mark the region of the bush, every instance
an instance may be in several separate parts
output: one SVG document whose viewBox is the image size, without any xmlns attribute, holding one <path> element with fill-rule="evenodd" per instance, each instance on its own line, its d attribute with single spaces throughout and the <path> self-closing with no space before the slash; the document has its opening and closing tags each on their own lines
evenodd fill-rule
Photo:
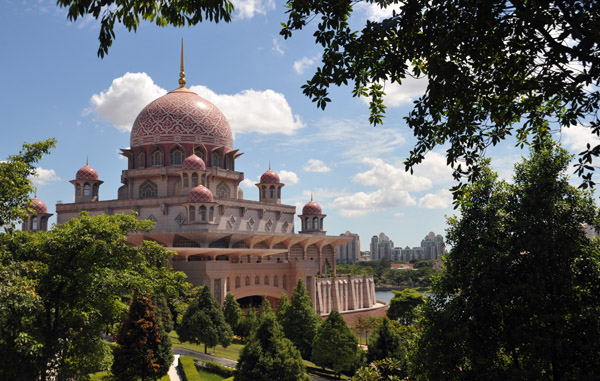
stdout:
<svg viewBox="0 0 600 381">
<path fill-rule="evenodd" d="M 220 364 L 211 361 L 205 360 L 198 360 L 194 361 L 195 368 L 201 368 L 209 372 L 226 378 L 234 376 L 234 369 L 228 368 Z"/>
<path fill-rule="evenodd" d="M 180 356 L 179 359 L 178 369 L 180 370 L 180 374 L 183 374 L 184 381 L 202 381 L 198 373 L 195 365 L 193 361 L 199 359 L 188 356 Z"/>
</svg>

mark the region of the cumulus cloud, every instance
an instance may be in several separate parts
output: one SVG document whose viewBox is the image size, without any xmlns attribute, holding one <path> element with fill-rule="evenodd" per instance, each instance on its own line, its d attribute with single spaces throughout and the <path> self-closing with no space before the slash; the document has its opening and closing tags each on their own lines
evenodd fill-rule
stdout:
<svg viewBox="0 0 600 381">
<path fill-rule="evenodd" d="M 307 163 L 304 167 L 304 171 L 309 172 L 323 173 L 330 172 L 331 168 L 326 165 L 323 161 L 316 159 L 309 159 Z"/>
<path fill-rule="evenodd" d="M 402 80 L 402 85 L 395 82 L 387 82 L 383 83 L 384 88 L 383 89 L 386 95 L 384 97 L 384 104 L 389 107 L 398 107 L 403 105 L 412 103 L 412 101 L 425 93 L 428 83 L 427 77 L 415 78 L 409 76 Z M 370 102 L 370 97 L 361 97 L 360 99 L 367 104 Z"/>
<path fill-rule="evenodd" d="M 193 86 L 189 88 L 216 105 L 226 116 L 234 133 L 249 133 L 253 132 L 263 134 L 281 133 L 289 135 L 305 126 L 299 115 L 294 114 L 284 95 L 269 89 L 264 91 L 248 90 L 232 95 L 218 94 L 204 86 Z M 109 89 L 93 95 L 90 100 L 90 107 L 84 111 L 85 115 L 91 114 L 114 125 L 119 130 L 125 132 L 130 131 L 137 115 L 148 103 L 165 94 L 165 90 L 155 84 L 150 76 L 145 73 L 127 73 L 121 77 L 114 79 Z"/>
<path fill-rule="evenodd" d="M 451 192 L 445 189 L 443 189 L 435 193 L 430 193 L 426 195 L 419 199 L 418 204 L 419 208 L 432 209 L 444 209 L 448 208 L 451 204 L 453 199 Z"/>
<path fill-rule="evenodd" d="M 279 173 L 280 181 L 286 185 L 291 186 L 299 183 L 299 179 L 296 173 L 295 173 L 291 171 L 281 170 Z"/>
<path fill-rule="evenodd" d="M 377 158 L 365 158 L 362 162 L 371 166 L 369 170 L 356 174 L 352 179 L 353 182 L 367 186 L 376 186 L 378 189 L 372 192 L 359 192 L 349 195 L 339 197 L 333 200 L 331 206 L 339 211 L 342 216 L 352 217 L 356 217 L 386 209 L 393 208 L 416 205 L 417 203 L 414 197 L 410 195 L 409 191 L 418 191 L 429 189 L 432 185 L 431 179 L 419 176 L 411 175 L 402 168 L 397 167 Z"/>
<path fill-rule="evenodd" d="M 305 126 L 299 115 L 294 114 L 284 95 L 269 89 L 263 91 L 245 90 L 233 95 L 217 94 L 205 86 L 193 86 L 189 88 L 216 105 L 226 116 L 234 133 L 255 133 L 266 134 L 279 133 L 290 135 Z"/>
<path fill-rule="evenodd" d="M 320 58 L 320 54 L 317 54 L 317 55 L 311 58 L 305 56 L 299 60 L 295 61 L 294 60 L 293 67 L 297 74 L 301 75 L 302 74 L 310 67 L 314 65 L 316 61 Z"/>
<path fill-rule="evenodd" d="M 445 184 L 453 182 L 452 172 L 453 172 L 452 168 L 447 165 L 447 160 L 446 156 L 436 152 L 430 151 L 425 156 L 424 160 L 413 168 L 415 175 L 425 177 L 431 180 L 433 184 Z"/>
<path fill-rule="evenodd" d="M 90 107 L 84 111 L 85 115 L 92 113 L 101 119 L 107 121 L 115 126 L 119 130 L 123 132 L 127 132 L 131 130 L 134 121 L 141 110 L 149 103 L 155 99 L 165 94 L 167 91 L 156 85 L 150 77 L 145 73 L 128 73 L 118 78 L 114 79 L 110 87 L 106 90 L 92 96 L 90 100 Z"/>
<path fill-rule="evenodd" d="M 35 174 L 29 178 L 35 186 L 43 186 L 53 181 L 57 181 L 62 180 L 55 172 L 55 170 L 51 169 L 46 169 L 39 167 L 35 169 Z"/>
<path fill-rule="evenodd" d="M 275 9 L 275 2 L 272 0 L 232 0 L 235 9 L 234 14 L 237 18 L 244 19 L 248 19 L 253 18 L 256 14 L 260 14 L 265 15 L 269 11 Z"/>
<path fill-rule="evenodd" d="M 592 147 L 600 144 L 600 138 L 596 135 L 591 132 L 591 128 L 578 124 L 579 125 L 568 127 L 570 128 L 564 128 L 561 130 L 562 140 L 563 143 L 568 149 L 577 153 L 584 151 L 587 147 L 588 142 Z"/>
<path fill-rule="evenodd" d="M 240 185 L 245 188 L 255 188 L 255 184 L 259 182 L 257 180 L 256 182 L 248 178 L 245 178 L 245 179 L 241 181 Z"/>
</svg>

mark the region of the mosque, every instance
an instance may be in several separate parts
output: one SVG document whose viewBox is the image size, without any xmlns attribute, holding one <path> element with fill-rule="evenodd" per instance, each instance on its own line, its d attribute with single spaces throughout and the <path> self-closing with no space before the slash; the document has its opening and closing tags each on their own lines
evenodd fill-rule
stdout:
<svg viewBox="0 0 600 381">
<path fill-rule="evenodd" d="M 271 168 L 263 173 L 257 186 L 259 201 L 244 200 L 240 184 L 245 175 L 235 170 L 235 164 L 242 154 L 234 148 L 232 131 L 224 114 L 213 104 L 186 88 L 182 49 L 179 88 L 151 102 L 140 112 L 131 129 L 130 148 L 122 149 L 121 153 L 128 161 L 127 169 L 122 171 L 117 200 L 100 200 L 100 187 L 103 183 L 96 170 L 87 164 L 76 172 L 75 179 L 70 181 L 74 188 L 74 202 L 56 204 L 57 223 L 63 223 L 78 216 L 80 211 L 88 211 L 90 215 L 136 212 L 139 218 L 153 220 L 156 226 L 149 233 L 132 233 L 127 237 L 130 244 L 139 245 L 144 240 L 154 241 L 177 253 L 172 262 L 174 270 L 185 272 L 193 285 L 208 285 L 219 302 L 223 303 L 227 292 L 232 292 L 242 305 L 256 303 L 257 298 L 267 297 L 273 304 L 285 293 L 290 295 L 299 278 L 303 280 L 318 313 L 326 315 L 335 308 L 349 321 L 360 315 L 383 316 L 386 305 L 376 302 L 373 276 L 336 276 L 335 249 L 350 240 L 343 236 L 327 236 L 324 227 L 325 216 L 320 205 L 311 199 L 301 210 L 299 232 L 295 232 L 295 206 L 281 203 L 284 184 Z M 33 213 L 23 225 L 23 230 L 46 230 L 49 215 L 45 204 L 35 196 L 33 200 Z"/>
</svg>

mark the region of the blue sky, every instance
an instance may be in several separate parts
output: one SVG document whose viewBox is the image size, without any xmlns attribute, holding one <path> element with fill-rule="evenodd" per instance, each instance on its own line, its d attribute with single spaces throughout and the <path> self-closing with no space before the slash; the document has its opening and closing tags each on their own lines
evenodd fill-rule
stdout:
<svg viewBox="0 0 600 381">
<path fill-rule="evenodd" d="M 362 250 L 368 250 L 370 236 L 384 232 L 399 246 L 417 246 L 428 231 L 445 234 L 446 216 L 454 213 L 448 189 L 454 184 L 442 149 L 431 152 L 412 176 L 406 173 L 402 164 L 415 140 L 403 121 L 412 100 L 424 91 L 428 79 L 411 80 L 400 86 L 386 85 L 388 111 L 383 127 L 371 127 L 368 122 L 368 106 L 363 100 L 352 97 L 349 88 L 332 89 L 332 102 L 324 112 L 303 95 L 300 88 L 316 69 L 321 50 L 314 42 L 310 30 L 298 33 L 289 41 L 279 37 L 280 22 L 285 20 L 283 3 L 270 0 L 237 0 L 233 23 L 202 24 L 192 28 L 162 28 L 143 23 L 135 34 L 120 26 L 116 30 L 116 40 L 104 60 L 97 58 L 99 23 L 89 17 L 72 24 L 67 20 L 65 10 L 57 8 L 54 0 L 5 0 L 0 3 L 1 92 L 2 137 L 0 141 L 0 159 L 17 152 L 24 141 L 31 142 L 52 137 L 58 138 L 57 148 L 41 161 L 36 184 L 39 196 L 53 214 L 56 201 L 73 202 L 73 187 L 69 182 L 87 158 L 104 182 L 100 189 L 100 199 L 116 199 L 122 171 L 127 163 L 118 153 L 129 145 L 129 131 L 137 114 L 147 103 L 178 86 L 180 39 L 185 39 L 185 66 L 187 86 L 219 107 L 227 117 L 234 133 L 234 147 L 245 153 L 236 163 L 236 169 L 245 172 L 244 192 L 247 199 L 258 200 L 258 192 L 254 185 L 270 163 L 286 185 L 282 191 L 283 203 L 301 206 L 310 200 L 311 191 L 326 214 L 325 228 L 332 236 L 348 231 L 360 234 Z M 508 142 L 488 151 L 499 174 L 508 178 L 513 165 L 524 153 Z M 565 147 L 577 153 L 589 139 L 589 132 L 579 127 L 564 131 L 561 139 Z M 374 7 L 359 4 L 352 21 L 361 24 L 366 18 L 377 19 L 387 12 Z"/>
</svg>

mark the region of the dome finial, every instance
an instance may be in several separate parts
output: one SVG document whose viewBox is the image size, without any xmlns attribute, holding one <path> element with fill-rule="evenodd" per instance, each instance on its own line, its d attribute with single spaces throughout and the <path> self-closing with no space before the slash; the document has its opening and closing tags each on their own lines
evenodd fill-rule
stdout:
<svg viewBox="0 0 600 381">
<path fill-rule="evenodd" d="M 184 54 L 183 39 L 182 37 L 181 46 L 181 54 L 180 71 L 179 78 L 180 76 L 179 82 L 180 88 L 185 88 L 186 80 L 185 81 L 184 62 Z"/>
<path fill-rule="evenodd" d="M 315 201 L 313 199 L 313 193 L 311 190 L 311 201 Z"/>
<path fill-rule="evenodd" d="M 88 159 L 88 155 L 86 155 L 86 166 L 90 165 L 89 164 Z"/>
<path fill-rule="evenodd" d="M 271 162 L 269 159 L 269 170 L 271 170 Z"/>
</svg>

